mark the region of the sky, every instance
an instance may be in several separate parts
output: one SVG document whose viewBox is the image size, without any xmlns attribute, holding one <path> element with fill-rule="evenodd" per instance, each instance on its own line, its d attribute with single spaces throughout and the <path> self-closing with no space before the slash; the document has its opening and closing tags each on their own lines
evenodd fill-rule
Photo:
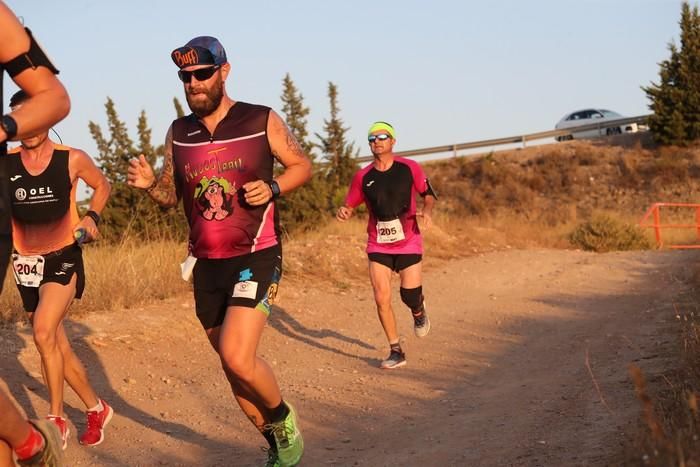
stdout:
<svg viewBox="0 0 700 467">
<path fill-rule="evenodd" d="M 340 116 L 361 155 L 369 154 L 366 139 L 367 129 L 374 120 L 390 121 L 397 131 L 397 151 L 461 143 L 550 130 L 564 114 L 586 107 L 608 108 L 630 117 L 649 113 L 648 102 L 642 87 L 658 81 L 659 63 L 669 56 L 668 43 L 678 42 L 681 2 L 674 0 L 453 0 L 323 1 L 319 0 L 189 1 L 174 0 L 110 1 L 84 0 L 5 0 L 32 31 L 61 72 L 59 76 L 72 96 L 71 114 L 54 128 L 65 144 L 98 154 L 87 125 L 93 120 L 107 133 L 105 104 L 109 96 L 136 141 L 136 123 L 141 110 L 146 112 L 155 144 L 161 143 L 175 115 L 173 97 L 187 105 L 169 53 L 197 35 L 215 35 L 225 47 L 232 70 L 225 87 L 232 99 L 267 105 L 281 114 L 282 79 L 288 72 L 309 107 L 308 129 L 311 134 L 323 132 L 324 119 L 329 118 L 328 82 L 338 85 Z M 17 89 L 5 79 L 6 94 Z"/>
</svg>

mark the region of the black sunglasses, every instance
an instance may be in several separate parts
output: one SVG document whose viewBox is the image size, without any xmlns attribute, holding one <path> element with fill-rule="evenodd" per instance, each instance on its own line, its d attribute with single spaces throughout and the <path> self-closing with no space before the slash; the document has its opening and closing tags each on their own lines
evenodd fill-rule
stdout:
<svg viewBox="0 0 700 467">
<path fill-rule="evenodd" d="M 190 83 L 193 75 L 198 81 L 205 81 L 211 78 L 216 71 L 222 66 L 217 65 L 211 67 L 199 69 L 193 71 L 189 71 L 179 70 L 178 75 L 179 79 L 184 83 Z"/>
<path fill-rule="evenodd" d="M 375 142 L 376 140 L 383 141 L 384 141 L 391 138 L 390 135 L 386 134 L 381 134 L 377 135 L 370 135 L 367 140 L 371 143 Z"/>
</svg>

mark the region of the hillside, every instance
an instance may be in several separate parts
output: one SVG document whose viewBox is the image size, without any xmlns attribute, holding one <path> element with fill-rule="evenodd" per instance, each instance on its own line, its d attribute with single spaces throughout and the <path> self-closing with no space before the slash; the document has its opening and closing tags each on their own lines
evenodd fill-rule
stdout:
<svg viewBox="0 0 700 467">
<path fill-rule="evenodd" d="M 632 222 L 639 221 L 652 202 L 693 202 L 700 199 L 700 151 L 697 147 L 687 148 L 656 148 L 648 142 L 648 134 L 637 134 L 596 141 L 575 141 L 509 151 L 476 158 L 465 157 L 426 164 L 428 173 L 443 196 L 446 212 L 461 216 L 465 214 L 488 220 L 509 219 L 521 225 L 533 224 L 537 227 L 561 227 L 588 219 L 594 211 L 609 211 Z"/>
</svg>

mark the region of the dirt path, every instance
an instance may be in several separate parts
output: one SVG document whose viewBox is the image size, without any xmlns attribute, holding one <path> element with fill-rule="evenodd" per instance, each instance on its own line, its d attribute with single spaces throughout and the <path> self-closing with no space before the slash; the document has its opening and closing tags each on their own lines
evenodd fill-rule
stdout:
<svg viewBox="0 0 700 467">
<path fill-rule="evenodd" d="M 279 301 L 264 337 L 260 352 L 274 367 L 285 395 L 299 410 L 307 446 L 303 466 L 508 466 L 605 465 L 626 435 L 633 433 L 639 409 L 626 370 L 631 361 L 650 372 L 667 364 L 674 317 L 672 302 L 684 286 L 681 279 L 700 257 L 690 252 L 650 252 L 598 255 L 571 251 L 531 250 L 497 252 L 439 264 L 428 263 L 425 284 L 434 331 L 423 341 L 413 337 L 409 314 L 396 302 L 409 365 L 393 372 L 376 369 L 387 349 L 366 284 L 337 294 L 306 283 L 283 282 Z M 182 297 L 157 306 L 102 315 L 96 314 L 68 322 L 69 333 L 101 396 L 111 402 L 117 412 L 103 445 L 88 450 L 72 439 L 67 452 L 72 465 L 112 466 L 192 465 L 203 466 L 263 465 L 262 440 L 234 404 L 221 370 L 194 317 L 190 297 Z M 26 329 L 0 331 L 1 373 L 20 403 L 34 416 L 47 411 L 46 392 L 40 381 L 37 352 Z M 68 416 L 83 429 L 82 406 L 72 392 L 67 391 Z"/>
</svg>

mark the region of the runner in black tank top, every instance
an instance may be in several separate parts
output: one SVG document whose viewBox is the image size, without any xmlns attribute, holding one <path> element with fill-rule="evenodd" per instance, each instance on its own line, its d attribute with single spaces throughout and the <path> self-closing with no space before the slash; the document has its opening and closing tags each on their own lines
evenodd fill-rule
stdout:
<svg viewBox="0 0 700 467">
<path fill-rule="evenodd" d="M 176 120 L 168 131 L 162 171 L 158 179 L 143 155 L 131 161 L 128 178 L 130 185 L 147 191 L 154 200 L 164 206 L 175 206 L 181 197 L 190 223 L 191 257 L 185 264 L 194 264 L 193 273 L 196 313 L 223 365 L 237 402 L 270 445 L 267 465 L 292 466 L 300 461 L 304 448 L 293 407 L 284 401 L 272 370 L 264 360 L 257 356 L 257 348 L 275 297 L 282 271 L 281 251 L 276 231 L 276 198 L 306 182 L 311 177 L 311 163 L 292 134 L 278 115 L 267 107 L 234 101 L 226 94 L 225 81 L 231 71 L 223 47 L 216 38 L 202 35 L 173 51 L 171 57 L 177 66 L 192 115 Z M 274 181 L 272 167 L 275 158 L 286 168 Z"/>
<path fill-rule="evenodd" d="M 21 140 L 21 146 L 9 152 L 7 166 L 11 192 L 13 236 L 13 271 L 23 304 L 33 325 L 34 339 L 39 351 L 45 371 L 50 400 L 50 411 L 48 417 L 60 430 L 65 447 L 70 433 L 63 409 L 63 396 L 64 382 L 74 389 L 86 407 L 87 429 L 79 438 L 81 444 L 94 445 L 101 443 L 104 437 L 103 429 L 112 417 L 113 409 L 97 396 L 88 380 L 85 369 L 72 350 L 62 323 L 74 298 L 82 297 L 85 280 L 81 247 L 75 242 L 75 233 L 82 232 L 89 239 L 98 238 L 97 222 L 110 194 L 110 184 L 88 155 L 80 150 L 57 144 L 50 140 L 47 130 Z M 81 219 L 76 208 L 76 192 L 78 180 L 83 180 L 93 193 L 86 216 Z M 22 109 L 28 96 L 22 90 L 12 96 L 10 103 L 12 110 Z"/>
</svg>

